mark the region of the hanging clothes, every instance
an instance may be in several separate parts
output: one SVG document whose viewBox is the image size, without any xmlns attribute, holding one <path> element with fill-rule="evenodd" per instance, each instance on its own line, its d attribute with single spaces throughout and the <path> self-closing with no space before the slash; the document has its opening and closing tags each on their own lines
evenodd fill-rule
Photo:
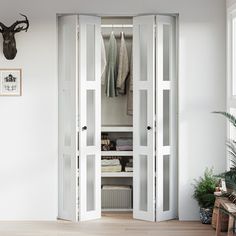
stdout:
<svg viewBox="0 0 236 236">
<path fill-rule="evenodd" d="M 126 94 L 126 80 L 129 73 L 129 64 L 128 53 L 126 44 L 124 36 L 124 34 L 122 31 L 121 36 L 121 41 L 119 55 L 119 61 L 118 72 L 116 88 L 117 88 L 119 94 Z"/>
<path fill-rule="evenodd" d="M 130 77 L 129 83 L 129 87 L 130 91 L 133 91 L 133 55 L 132 50 L 131 48 L 130 62 L 130 72 L 129 79 Z"/>
<path fill-rule="evenodd" d="M 103 36 L 102 38 L 102 33 L 101 36 L 101 82 L 103 86 L 105 84 L 106 70 L 107 63 L 106 54 L 105 46 Z"/>
<path fill-rule="evenodd" d="M 107 61 L 106 76 L 105 80 L 106 88 L 106 96 L 109 97 L 113 97 L 117 96 L 116 84 L 117 80 L 117 44 L 114 32 L 112 32 L 110 36 L 109 42 L 108 53 Z"/>
<path fill-rule="evenodd" d="M 132 52 L 131 50 L 130 63 L 130 71 L 128 80 L 128 84 L 127 99 L 127 115 L 131 115 L 132 117 L 133 113 L 133 59 Z"/>
</svg>

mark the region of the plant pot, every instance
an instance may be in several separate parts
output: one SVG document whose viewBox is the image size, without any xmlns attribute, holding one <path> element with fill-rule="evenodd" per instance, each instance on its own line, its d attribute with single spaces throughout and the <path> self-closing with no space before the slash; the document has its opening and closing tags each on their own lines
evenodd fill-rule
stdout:
<svg viewBox="0 0 236 236">
<path fill-rule="evenodd" d="M 212 216 L 213 211 L 212 208 L 200 208 L 200 219 L 203 225 L 204 224 L 211 224 Z"/>
</svg>

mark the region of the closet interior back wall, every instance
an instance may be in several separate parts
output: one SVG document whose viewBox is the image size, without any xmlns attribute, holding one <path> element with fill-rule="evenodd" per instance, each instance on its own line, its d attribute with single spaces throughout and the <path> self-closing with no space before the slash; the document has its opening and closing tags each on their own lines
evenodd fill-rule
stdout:
<svg viewBox="0 0 236 236">
<path fill-rule="evenodd" d="M 101 100 L 102 102 L 102 106 L 101 110 L 102 112 L 101 116 L 102 121 L 102 125 L 116 125 L 125 126 L 127 125 L 132 126 L 133 121 L 133 117 L 127 114 L 127 94 L 123 95 L 119 95 L 116 97 L 107 97 L 105 93 L 106 86 L 102 84 L 102 96 Z M 124 35 L 126 43 L 128 53 L 129 61 L 130 63 L 132 51 L 132 36 L 133 32 L 132 23 L 132 18 L 124 17 L 103 17 L 102 20 L 102 25 L 101 29 L 107 56 L 108 56 L 108 51 L 110 35 L 113 30 L 116 39 L 117 45 L 117 62 L 119 59 L 119 51 L 121 39 L 121 32 L 124 32 Z"/>
<path fill-rule="evenodd" d="M 109 141 L 109 144 L 102 147 L 102 178 L 101 182 L 102 186 L 101 196 L 101 200 L 102 211 L 132 211 L 132 194 L 133 178 L 132 164 L 133 154 L 132 149 L 118 149 L 126 146 L 119 147 L 119 142 L 126 143 L 132 147 L 130 141 L 133 137 L 132 129 L 133 123 L 133 116 L 128 113 L 128 96 L 130 81 L 129 73 L 125 78 L 126 85 L 125 88 L 125 94 L 122 94 L 120 90 L 116 90 L 118 96 L 114 96 L 114 89 L 107 97 L 106 88 L 110 88 L 114 86 L 107 86 L 113 84 L 113 77 L 108 73 L 105 77 L 105 81 L 102 85 L 101 106 L 102 134 L 103 141 Z M 126 59 L 122 62 L 127 62 L 127 58 L 126 56 L 128 53 L 128 64 L 129 70 L 132 70 L 131 63 L 133 31 L 132 18 L 116 17 L 106 17 L 102 19 L 101 30 L 104 44 L 107 64 L 106 71 L 111 71 L 107 68 L 115 61 L 113 57 L 107 56 L 115 53 L 114 48 L 117 49 L 116 53 L 116 63 L 115 63 L 117 75 L 115 73 L 115 81 L 118 81 L 118 67 L 122 64 L 119 58 L 121 47 L 121 38 L 123 32 L 125 43 L 122 48 L 127 47 L 127 54 L 122 50 L 123 54 Z M 114 34 L 116 43 L 112 42 L 112 51 L 109 46 L 110 36 Z M 127 70 L 126 65 L 123 72 L 126 76 Z M 114 72 L 113 69 L 111 75 Z"/>
</svg>

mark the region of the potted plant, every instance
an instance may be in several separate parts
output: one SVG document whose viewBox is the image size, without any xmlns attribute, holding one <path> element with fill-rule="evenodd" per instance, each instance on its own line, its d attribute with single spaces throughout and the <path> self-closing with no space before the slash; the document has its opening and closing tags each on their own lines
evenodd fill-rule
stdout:
<svg viewBox="0 0 236 236">
<path fill-rule="evenodd" d="M 231 139 L 227 141 L 226 145 L 228 149 L 230 162 L 230 170 L 220 175 L 225 178 L 225 180 L 228 194 L 229 193 L 233 193 L 231 192 L 236 191 L 236 141 Z M 233 115 L 227 112 L 225 112 L 218 111 L 212 113 L 220 114 L 227 118 L 227 119 L 236 129 L 236 117 Z"/>
<path fill-rule="evenodd" d="M 213 174 L 213 169 L 208 170 L 210 169 L 207 168 L 204 173 L 204 176 L 199 178 L 197 181 L 195 178 L 195 183 L 193 184 L 194 190 L 193 198 L 197 201 L 199 206 L 200 206 L 200 219 L 203 224 L 210 224 L 211 222 L 212 215 L 215 199 L 214 192 L 217 185 L 217 180 L 215 176 Z"/>
<path fill-rule="evenodd" d="M 230 140 L 225 144 L 227 145 L 230 159 L 230 170 L 222 174 L 224 175 L 227 189 L 228 192 L 230 193 L 236 190 L 236 142 L 234 140 Z"/>
</svg>

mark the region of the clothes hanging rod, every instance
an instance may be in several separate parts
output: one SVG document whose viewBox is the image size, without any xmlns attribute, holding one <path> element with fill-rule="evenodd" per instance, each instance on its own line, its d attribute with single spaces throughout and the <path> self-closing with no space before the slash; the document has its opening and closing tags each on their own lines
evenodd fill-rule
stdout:
<svg viewBox="0 0 236 236">
<path fill-rule="evenodd" d="M 103 38 L 105 39 L 109 39 L 110 38 L 110 34 L 102 34 Z M 124 37 L 127 38 L 131 38 L 132 40 L 133 36 L 134 35 L 129 34 L 125 34 Z M 120 36 L 120 34 L 114 34 L 116 35 L 114 36 L 119 38 Z"/>
<path fill-rule="evenodd" d="M 101 25 L 101 28 L 133 28 L 133 25 L 129 24 L 131 25 L 125 24 L 105 24 Z"/>
</svg>

